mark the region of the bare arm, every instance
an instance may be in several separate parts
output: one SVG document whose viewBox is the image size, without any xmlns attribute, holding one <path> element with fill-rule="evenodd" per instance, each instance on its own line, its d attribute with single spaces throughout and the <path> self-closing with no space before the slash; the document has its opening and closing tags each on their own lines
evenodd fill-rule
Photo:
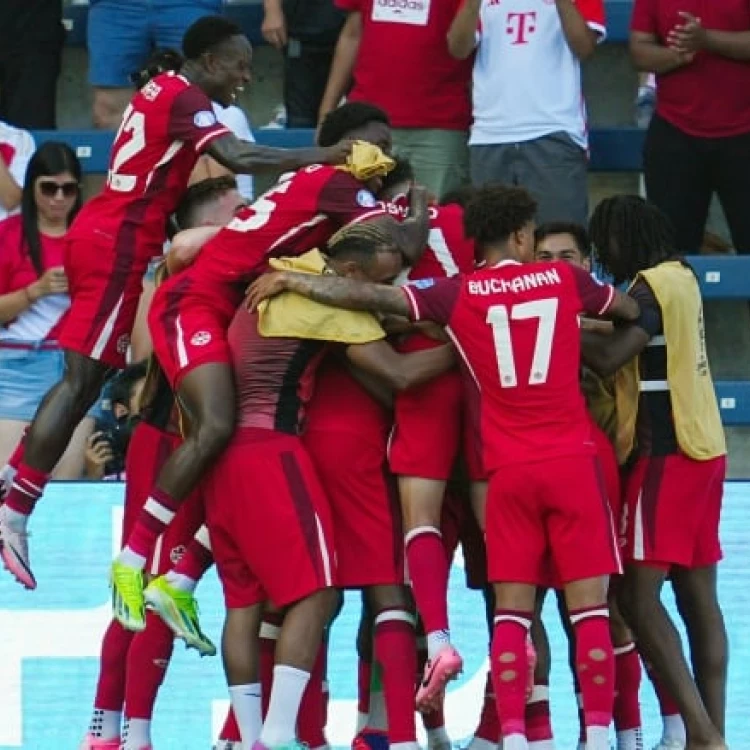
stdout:
<svg viewBox="0 0 750 750">
<path fill-rule="evenodd" d="M 287 171 L 294 171 L 311 164 L 322 163 L 343 164 L 351 150 L 351 144 L 347 143 L 324 148 L 317 147 L 294 149 L 284 149 L 261 146 L 240 139 L 229 133 L 212 140 L 207 149 L 207 153 L 220 164 L 235 173 L 242 174 L 252 174 L 264 171 L 282 172 Z"/>
<path fill-rule="evenodd" d="M 315 275 L 283 271 L 262 274 L 250 285 L 246 302 L 250 310 L 255 310 L 262 300 L 275 296 L 285 291 L 291 291 L 324 304 L 347 309 L 390 313 L 411 318 L 412 313 L 404 292 L 399 289 L 388 285 L 360 282 L 344 277 Z"/>
<path fill-rule="evenodd" d="M 669 47 L 683 53 L 694 53 L 703 50 L 731 59 L 741 61 L 750 61 L 750 30 L 740 31 L 728 31 L 707 29 L 703 26 L 700 18 L 686 11 L 679 11 L 678 15 L 682 18 L 682 23 L 678 23 L 668 34 L 667 43 Z"/>
<path fill-rule="evenodd" d="M 15 291 L 0 295 L 0 324 L 5 324 L 13 320 L 37 301 L 43 297 L 53 294 L 67 293 L 68 289 L 67 279 L 62 267 L 54 267 L 49 269 L 39 278 L 24 288 Z"/>
<path fill-rule="evenodd" d="M 373 221 L 382 221 L 392 235 L 395 242 L 406 257 L 408 265 L 414 265 L 419 259 L 426 248 L 429 232 L 428 194 L 426 188 L 414 185 L 410 191 L 410 205 L 408 218 L 400 222 L 389 216 L 382 219 L 373 219 Z"/>
<path fill-rule="evenodd" d="M 583 331 L 581 337 L 583 362 L 601 377 L 607 377 L 613 374 L 621 367 L 644 349 L 650 340 L 649 334 L 643 329 L 636 325 L 631 325 L 616 330 L 614 334 L 605 334 L 588 331 Z"/>
<path fill-rule="evenodd" d="M 354 365 L 347 359 L 342 362 L 351 376 L 366 390 L 368 394 L 382 406 L 389 410 L 393 410 L 394 400 L 394 394 L 392 389 L 380 378 Z"/>
<path fill-rule="evenodd" d="M 0 296 L 0 324 L 5 324 L 14 319 L 21 313 L 29 308 L 35 300 L 32 296 L 31 286 L 1 295 Z"/>
<path fill-rule="evenodd" d="M 335 109 L 351 85 L 353 72 L 359 48 L 362 31 L 362 21 L 361 12 L 354 11 L 349 13 L 339 36 L 326 87 L 319 109 L 318 122 L 320 123 L 329 112 Z"/>
<path fill-rule="evenodd" d="M 607 312 L 607 317 L 630 322 L 637 320 L 640 314 L 640 307 L 637 301 L 629 295 L 615 289 L 615 294 L 612 302 Z"/>
<path fill-rule="evenodd" d="M 402 391 L 428 381 L 448 370 L 456 364 L 453 349 L 449 344 L 417 352 L 402 354 L 398 353 L 384 339 L 366 344 L 352 345 L 347 348 L 347 356 L 352 364 L 382 379 L 396 391 Z"/>
<path fill-rule="evenodd" d="M 715 54 L 739 61 L 746 61 L 750 60 L 750 31 L 733 32 L 714 30 L 706 30 L 705 44 L 704 49 Z"/>
<path fill-rule="evenodd" d="M 640 71 L 651 72 L 661 75 L 671 72 L 690 63 L 695 55 L 691 53 L 683 53 L 659 43 L 657 36 L 653 34 L 635 31 L 631 31 L 629 45 L 631 59 L 635 68 Z"/>
<path fill-rule="evenodd" d="M 205 226 L 184 230 L 175 235 L 166 258 L 167 273 L 173 275 L 183 270 L 194 262 L 195 258 L 205 244 L 219 233 L 222 227 L 210 226 Z"/>
<path fill-rule="evenodd" d="M 457 59 L 467 59 L 475 49 L 478 24 L 481 5 L 481 0 L 466 0 L 456 15 L 447 34 L 447 41 L 450 54 Z"/>
<path fill-rule="evenodd" d="M 584 60 L 590 57 L 595 51 L 598 40 L 598 35 L 588 24 L 572 0 L 556 0 L 556 5 L 565 38 L 571 50 L 579 60 Z"/>
<path fill-rule="evenodd" d="M 0 157 L 0 204 L 6 211 L 10 211 L 19 206 L 22 193 L 21 188 L 16 182 L 10 173 L 8 167 L 2 157 Z"/>
</svg>

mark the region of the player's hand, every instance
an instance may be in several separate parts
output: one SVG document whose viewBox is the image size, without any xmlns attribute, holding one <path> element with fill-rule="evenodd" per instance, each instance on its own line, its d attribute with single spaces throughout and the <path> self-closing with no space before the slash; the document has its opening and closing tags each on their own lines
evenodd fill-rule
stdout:
<svg viewBox="0 0 750 750">
<path fill-rule="evenodd" d="M 261 28 L 261 32 L 264 39 L 275 48 L 280 49 L 287 45 L 288 38 L 285 17 L 282 9 L 280 3 L 266 4 L 264 17 Z"/>
<path fill-rule="evenodd" d="M 334 164 L 344 164 L 352 151 L 354 141 L 350 140 L 345 140 L 329 147 L 324 147 L 320 149 L 321 153 L 321 163 Z"/>
<path fill-rule="evenodd" d="M 68 281 L 62 266 L 48 269 L 39 279 L 28 287 L 29 295 L 33 301 L 46 296 L 54 294 L 64 294 L 68 292 Z"/>
<path fill-rule="evenodd" d="M 265 273 L 257 278 L 248 288 L 246 295 L 246 306 L 251 312 L 255 312 L 262 301 L 278 295 L 286 290 L 287 274 L 282 271 Z"/>
<path fill-rule="evenodd" d="M 691 62 L 696 52 L 705 48 L 707 35 L 705 29 L 702 25 L 701 19 L 687 12 L 681 11 L 677 14 L 683 19 L 684 23 L 675 25 L 667 36 L 667 45 L 674 50 L 685 60 L 684 64 Z"/>
<path fill-rule="evenodd" d="M 585 317 L 580 317 L 579 320 L 580 326 L 580 330 L 593 332 L 608 335 L 614 333 L 614 326 L 611 321 Z"/>
<path fill-rule="evenodd" d="M 86 476 L 91 479 L 101 479 L 104 475 L 106 464 L 114 459 L 113 451 L 109 441 L 103 439 L 104 435 L 101 431 L 93 433 L 88 439 L 85 454 L 86 472 Z"/>
</svg>

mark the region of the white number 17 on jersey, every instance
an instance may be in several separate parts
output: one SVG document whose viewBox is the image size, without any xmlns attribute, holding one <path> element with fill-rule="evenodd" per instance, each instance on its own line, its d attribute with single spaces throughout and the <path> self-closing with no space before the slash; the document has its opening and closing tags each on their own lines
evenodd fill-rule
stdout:
<svg viewBox="0 0 750 750">
<path fill-rule="evenodd" d="M 538 319 L 538 326 L 529 376 L 527 381 L 529 385 L 544 384 L 547 380 L 549 370 L 558 303 L 558 298 L 549 298 L 517 304 L 509 307 L 503 305 L 494 305 L 487 310 L 486 322 L 491 326 L 497 360 L 500 385 L 505 388 L 517 387 L 518 379 L 511 335 L 511 321 Z"/>
</svg>

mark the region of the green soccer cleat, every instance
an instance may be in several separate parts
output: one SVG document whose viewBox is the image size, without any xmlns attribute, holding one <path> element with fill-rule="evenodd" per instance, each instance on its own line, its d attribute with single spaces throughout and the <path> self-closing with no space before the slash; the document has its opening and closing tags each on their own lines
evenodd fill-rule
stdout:
<svg viewBox="0 0 750 750">
<path fill-rule="evenodd" d="M 188 648 L 194 648 L 203 656 L 215 656 L 216 648 L 209 638 L 203 634 L 200 627 L 197 602 L 192 593 L 180 590 L 168 583 L 164 576 L 160 576 L 152 581 L 145 589 L 144 596 L 147 607 L 157 613 L 173 632 L 175 636 L 184 640 Z"/>
<path fill-rule="evenodd" d="M 142 570 L 124 564 L 115 560 L 111 567 L 110 581 L 112 590 L 112 604 L 114 617 L 125 629 L 135 632 L 143 631 L 146 627 L 143 591 L 144 582 Z"/>
</svg>

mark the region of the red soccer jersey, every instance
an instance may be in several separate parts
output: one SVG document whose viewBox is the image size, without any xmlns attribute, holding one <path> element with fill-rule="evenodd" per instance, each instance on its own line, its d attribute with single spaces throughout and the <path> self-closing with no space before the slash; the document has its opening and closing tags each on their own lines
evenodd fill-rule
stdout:
<svg viewBox="0 0 750 750">
<path fill-rule="evenodd" d="M 193 265 L 177 276 L 188 293 L 214 302 L 232 297 L 231 288 L 239 282 L 244 282 L 263 270 L 269 257 L 300 254 L 316 247 L 322 247 L 337 229 L 352 221 L 384 213 L 372 193 L 348 173 L 333 166 L 313 165 L 280 178 L 279 182 L 251 205 L 240 212 L 235 219 L 201 250 Z"/>
<path fill-rule="evenodd" d="M 491 472 L 506 464 L 537 461 L 560 456 L 593 452 L 586 407 L 579 385 L 580 355 L 579 313 L 584 312 L 600 315 L 608 309 L 614 297 L 614 287 L 597 282 L 589 273 L 567 264 L 504 262 L 464 277 L 440 280 L 423 280 L 404 287 L 415 320 L 427 319 L 445 325 L 481 391 L 481 433 L 486 471 Z"/>
<path fill-rule="evenodd" d="M 99 237 L 118 246 L 127 245 L 138 258 L 160 254 L 165 238 L 165 230 L 168 217 L 175 209 L 186 188 L 189 177 L 200 155 L 215 138 L 230 133 L 229 129 L 217 122 L 210 101 L 203 91 L 178 74 L 166 73 L 156 77 L 137 93 L 126 110 L 112 147 L 106 185 L 101 193 L 85 205 L 74 222 L 69 234 L 72 239 Z"/>
</svg>

